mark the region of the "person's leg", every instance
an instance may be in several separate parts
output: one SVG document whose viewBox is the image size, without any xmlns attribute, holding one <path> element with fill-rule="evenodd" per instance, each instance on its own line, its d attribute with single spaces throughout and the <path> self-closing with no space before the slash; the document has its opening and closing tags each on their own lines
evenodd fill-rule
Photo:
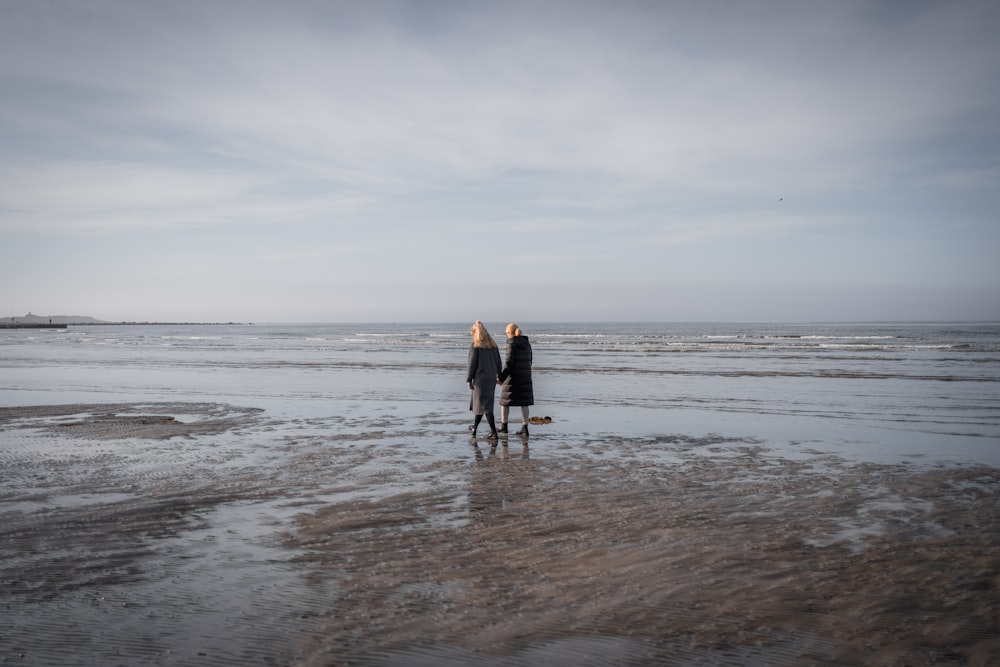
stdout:
<svg viewBox="0 0 1000 667">
<path fill-rule="evenodd" d="M 498 436 L 493 412 L 487 412 L 486 415 L 487 420 L 491 429 L 488 435 L 489 438 L 497 438 Z"/>
<path fill-rule="evenodd" d="M 500 433 L 508 433 L 508 428 L 507 426 L 508 422 L 509 410 L 509 406 L 502 405 L 500 412 L 501 416 Z"/>
<path fill-rule="evenodd" d="M 483 417 L 483 414 L 476 414 L 474 418 L 474 424 L 468 428 L 474 437 L 476 435 L 476 431 Z"/>
<path fill-rule="evenodd" d="M 528 436 L 528 430 L 529 406 L 521 406 L 522 418 L 522 426 L 516 435 Z"/>
</svg>

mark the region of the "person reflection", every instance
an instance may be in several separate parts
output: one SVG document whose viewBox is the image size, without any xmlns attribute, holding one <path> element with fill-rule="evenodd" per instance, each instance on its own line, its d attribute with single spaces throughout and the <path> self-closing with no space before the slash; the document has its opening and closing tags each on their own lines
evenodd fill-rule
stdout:
<svg viewBox="0 0 1000 667">
<path fill-rule="evenodd" d="M 513 455 L 513 460 L 530 460 L 528 443 L 526 437 L 522 438 L 520 453 Z M 510 461 L 512 459 L 507 442 L 502 442 L 502 450 L 501 457 L 503 461 Z"/>
<path fill-rule="evenodd" d="M 474 512 L 509 509 L 511 502 L 515 503 L 533 488 L 531 480 L 535 471 L 534 462 L 530 460 L 529 448 L 525 437 L 519 446 L 510 447 L 507 443 L 490 445 L 487 453 L 474 438 L 471 443 L 473 450 L 474 458 L 468 496 L 469 508 Z"/>
<path fill-rule="evenodd" d="M 474 438 L 471 443 L 474 451 L 475 459 L 478 464 L 484 464 L 488 461 L 492 462 L 497 459 L 497 444 L 490 445 L 488 457 L 484 457 L 482 450 Z"/>
</svg>

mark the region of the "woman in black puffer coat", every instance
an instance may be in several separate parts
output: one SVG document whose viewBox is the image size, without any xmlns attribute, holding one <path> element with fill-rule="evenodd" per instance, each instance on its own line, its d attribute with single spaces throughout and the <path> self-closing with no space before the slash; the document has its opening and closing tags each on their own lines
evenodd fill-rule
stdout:
<svg viewBox="0 0 1000 667">
<path fill-rule="evenodd" d="M 532 349 L 529 341 L 516 324 L 512 323 L 506 327 L 507 342 L 505 365 L 497 379 L 502 383 L 500 403 L 501 407 L 501 420 L 500 433 L 508 433 L 507 425 L 510 406 L 520 406 L 522 415 L 522 427 L 518 434 L 528 436 L 529 406 L 534 405 L 531 369 L 532 363 Z"/>
</svg>

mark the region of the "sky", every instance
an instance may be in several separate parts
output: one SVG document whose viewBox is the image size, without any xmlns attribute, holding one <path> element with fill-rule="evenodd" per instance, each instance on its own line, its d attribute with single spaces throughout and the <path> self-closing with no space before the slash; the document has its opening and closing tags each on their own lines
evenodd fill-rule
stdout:
<svg viewBox="0 0 1000 667">
<path fill-rule="evenodd" d="M 180 0 L 0 0 L 0 309 L 10 315 L 85 315 L 113 321 L 325 322 L 602 321 L 783 321 L 1000 320 L 1000 39 L 1000 4 L 994 0 L 494 1 Z"/>
</svg>

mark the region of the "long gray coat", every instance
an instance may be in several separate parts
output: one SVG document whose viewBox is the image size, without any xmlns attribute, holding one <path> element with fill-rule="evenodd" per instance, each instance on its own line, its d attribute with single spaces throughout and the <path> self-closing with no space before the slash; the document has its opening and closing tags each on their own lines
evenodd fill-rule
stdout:
<svg viewBox="0 0 1000 667">
<path fill-rule="evenodd" d="M 478 348 L 474 346 L 470 347 L 467 370 L 467 382 L 472 384 L 472 397 L 470 408 L 474 414 L 492 414 L 494 410 L 495 393 L 497 377 L 501 369 L 501 358 L 498 348 Z"/>
</svg>

